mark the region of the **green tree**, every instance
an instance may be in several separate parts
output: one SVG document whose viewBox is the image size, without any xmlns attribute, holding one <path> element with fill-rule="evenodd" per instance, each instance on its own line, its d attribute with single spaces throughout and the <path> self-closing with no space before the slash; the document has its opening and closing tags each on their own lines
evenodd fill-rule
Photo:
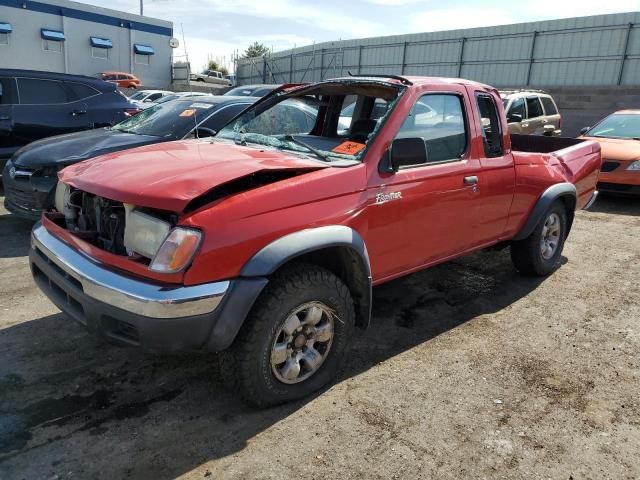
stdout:
<svg viewBox="0 0 640 480">
<path fill-rule="evenodd" d="M 209 60 L 207 65 L 207 69 L 221 72 L 223 76 L 225 75 L 229 75 L 229 72 L 227 68 L 223 66 L 221 66 L 214 60 Z"/>
<path fill-rule="evenodd" d="M 268 47 L 263 44 L 259 43 L 256 41 L 247 48 L 242 56 L 244 58 L 250 58 L 261 57 L 266 55 L 270 52 Z"/>
</svg>

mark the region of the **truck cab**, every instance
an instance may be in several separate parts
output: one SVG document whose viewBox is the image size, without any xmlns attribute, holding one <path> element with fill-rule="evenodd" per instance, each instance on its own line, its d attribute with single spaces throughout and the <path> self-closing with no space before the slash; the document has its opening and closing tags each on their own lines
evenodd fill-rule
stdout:
<svg viewBox="0 0 640 480">
<path fill-rule="evenodd" d="M 67 168 L 60 172 L 55 211 L 45 213 L 33 230 L 30 260 L 35 281 L 53 302 L 99 337 L 160 353 L 182 351 L 220 351 L 224 379 L 249 401 L 262 407 L 300 398 L 327 385 L 335 376 L 354 332 L 369 326 L 373 286 L 490 246 L 509 246 L 515 268 L 525 275 L 550 275 L 558 266 L 576 209 L 588 207 L 597 194 L 595 187 L 601 161 L 599 144 L 590 141 L 510 135 L 500 94 L 493 87 L 465 80 L 427 77 L 371 76 L 333 79 L 309 85 L 283 85 L 232 120 L 214 139 L 172 142 L 106 155 Z M 314 113 L 307 123 L 294 122 L 292 102 L 304 102 Z"/>
</svg>

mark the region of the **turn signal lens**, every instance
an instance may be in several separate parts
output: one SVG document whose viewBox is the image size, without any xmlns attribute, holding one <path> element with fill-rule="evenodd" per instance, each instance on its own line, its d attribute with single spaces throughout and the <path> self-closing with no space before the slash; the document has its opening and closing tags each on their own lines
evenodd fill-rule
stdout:
<svg viewBox="0 0 640 480">
<path fill-rule="evenodd" d="M 180 227 L 176 227 L 171 231 L 162 244 L 153 259 L 149 267 L 153 271 L 165 273 L 174 273 L 183 270 L 190 263 L 200 244 L 202 236 L 201 232 L 197 230 L 184 228 Z"/>
</svg>

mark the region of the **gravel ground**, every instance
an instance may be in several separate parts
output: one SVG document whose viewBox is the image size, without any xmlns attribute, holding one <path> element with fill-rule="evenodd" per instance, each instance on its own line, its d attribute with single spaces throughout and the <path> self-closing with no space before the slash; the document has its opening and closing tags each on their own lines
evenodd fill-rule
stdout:
<svg viewBox="0 0 640 480">
<path fill-rule="evenodd" d="M 524 278 L 513 272 L 507 252 L 482 252 L 375 288 L 374 318 L 370 330 L 358 333 L 339 382 L 327 390 L 305 401 L 265 410 L 249 409 L 220 384 L 215 356 L 154 357 L 123 348 L 94 344 L 81 327 L 58 312 L 32 284 L 26 258 L 30 225 L 0 211 L 0 479 L 233 478 L 371 478 L 640 479 L 640 200 L 601 198 L 591 212 L 580 212 L 565 248 L 563 266 L 547 280 Z"/>
</svg>

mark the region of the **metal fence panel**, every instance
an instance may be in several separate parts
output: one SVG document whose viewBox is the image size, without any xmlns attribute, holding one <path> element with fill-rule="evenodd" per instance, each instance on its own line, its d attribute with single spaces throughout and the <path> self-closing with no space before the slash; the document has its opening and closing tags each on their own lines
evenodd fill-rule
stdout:
<svg viewBox="0 0 640 480">
<path fill-rule="evenodd" d="M 462 77 L 498 86 L 604 86 L 621 85 L 640 86 L 640 12 L 634 12 L 471 29 L 381 37 L 316 44 L 276 53 L 264 58 L 237 60 L 236 71 L 239 84 L 261 83 L 308 82 L 355 73 L 399 74 Z"/>
</svg>

